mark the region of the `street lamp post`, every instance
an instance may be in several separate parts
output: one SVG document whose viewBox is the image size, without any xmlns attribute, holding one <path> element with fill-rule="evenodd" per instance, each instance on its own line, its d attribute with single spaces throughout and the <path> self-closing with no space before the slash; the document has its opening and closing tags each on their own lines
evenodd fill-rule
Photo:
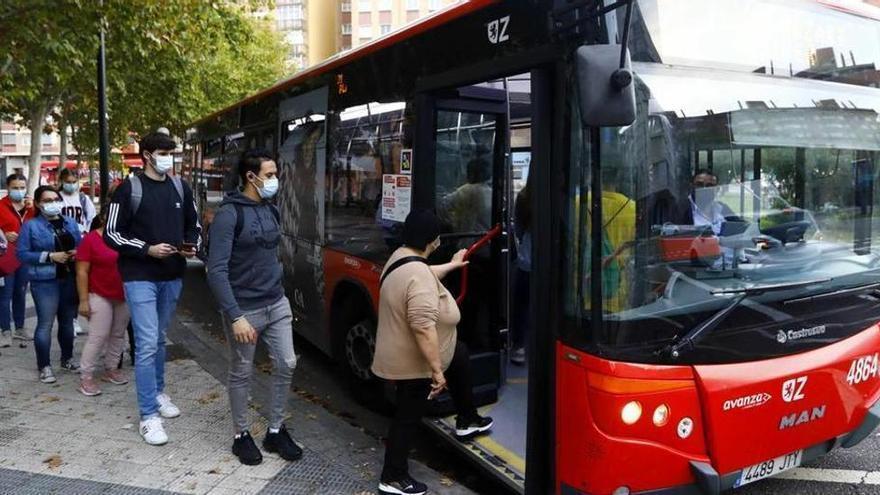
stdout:
<svg viewBox="0 0 880 495">
<path fill-rule="evenodd" d="M 109 183 L 109 141 L 107 117 L 106 92 L 106 72 L 105 49 L 105 30 L 103 12 L 104 1 L 100 1 L 101 12 L 100 41 L 97 67 L 98 73 L 98 100 L 99 122 L 99 156 L 100 190 L 100 204 L 102 207 L 106 204 L 107 194 Z"/>
</svg>

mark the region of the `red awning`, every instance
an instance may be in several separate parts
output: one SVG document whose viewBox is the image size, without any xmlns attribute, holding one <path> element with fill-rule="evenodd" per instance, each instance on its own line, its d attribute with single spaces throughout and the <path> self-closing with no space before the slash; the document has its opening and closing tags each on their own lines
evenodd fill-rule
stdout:
<svg viewBox="0 0 880 495">
<path fill-rule="evenodd" d="M 57 169 L 59 166 L 59 160 L 52 160 L 50 161 L 43 161 L 41 164 L 41 169 L 45 170 L 48 169 Z M 71 169 L 75 169 L 77 165 L 76 161 L 67 160 L 66 163 L 65 168 Z"/>
<path fill-rule="evenodd" d="M 143 167 L 142 159 L 138 158 L 128 158 L 123 160 L 124 165 L 131 168 L 132 167 L 140 168 Z"/>
</svg>

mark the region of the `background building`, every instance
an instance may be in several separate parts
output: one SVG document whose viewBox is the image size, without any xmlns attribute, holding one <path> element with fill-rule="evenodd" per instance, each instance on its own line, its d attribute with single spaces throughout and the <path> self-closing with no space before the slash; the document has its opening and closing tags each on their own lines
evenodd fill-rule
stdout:
<svg viewBox="0 0 880 495">
<path fill-rule="evenodd" d="M 317 64 L 339 52 L 356 47 L 460 0 L 276 0 L 274 12 L 259 12 L 260 16 L 269 15 L 274 16 L 275 26 L 284 36 L 291 48 L 287 59 L 294 69 L 299 70 Z"/>
</svg>

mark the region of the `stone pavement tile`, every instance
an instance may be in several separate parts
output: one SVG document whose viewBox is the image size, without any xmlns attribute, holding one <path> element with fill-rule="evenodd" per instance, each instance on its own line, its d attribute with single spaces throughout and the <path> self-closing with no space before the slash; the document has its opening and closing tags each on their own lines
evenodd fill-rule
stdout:
<svg viewBox="0 0 880 495">
<path fill-rule="evenodd" d="M 42 472 L 48 468 L 46 460 L 49 456 L 44 453 L 29 449 L 18 449 L 14 452 L 7 452 L 0 461 L 0 468 L 12 469 L 34 473 L 38 473 Z"/>
<path fill-rule="evenodd" d="M 208 473 L 198 473 L 189 471 L 167 485 L 164 489 L 178 493 L 193 494 L 203 494 L 209 492 L 228 476 L 228 475 Z"/>
<path fill-rule="evenodd" d="M 172 467 L 157 465 L 138 465 L 137 471 L 131 474 L 125 483 L 127 485 L 140 487 L 163 488 L 177 480 L 183 475 L 189 471 L 186 467 L 180 466 L 176 467 Z"/>
<path fill-rule="evenodd" d="M 234 494 L 247 495 L 254 495 L 259 494 L 262 489 L 267 485 L 268 481 L 264 479 L 253 478 L 241 475 L 231 476 L 226 478 L 213 489 L 209 493 L 209 495 L 230 495 Z M 299 493 L 297 492 L 289 492 L 292 493 Z"/>
</svg>

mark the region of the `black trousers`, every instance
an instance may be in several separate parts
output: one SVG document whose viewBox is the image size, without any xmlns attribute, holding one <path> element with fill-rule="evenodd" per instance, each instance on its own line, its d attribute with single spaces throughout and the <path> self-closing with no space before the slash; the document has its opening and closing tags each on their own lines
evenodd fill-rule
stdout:
<svg viewBox="0 0 880 495">
<path fill-rule="evenodd" d="M 428 402 L 427 398 L 431 389 L 431 379 L 395 380 L 396 392 L 396 411 L 391 423 L 387 438 L 384 465 L 381 477 L 383 481 L 393 481 L 408 475 L 408 457 L 414 435 L 425 412 Z M 470 418 L 478 414 L 474 405 L 468 346 L 459 341 L 456 345 L 453 358 L 448 368 L 444 373 L 447 381 L 447 386 L 454 403 L 458 416 Z"/>
</svg>

